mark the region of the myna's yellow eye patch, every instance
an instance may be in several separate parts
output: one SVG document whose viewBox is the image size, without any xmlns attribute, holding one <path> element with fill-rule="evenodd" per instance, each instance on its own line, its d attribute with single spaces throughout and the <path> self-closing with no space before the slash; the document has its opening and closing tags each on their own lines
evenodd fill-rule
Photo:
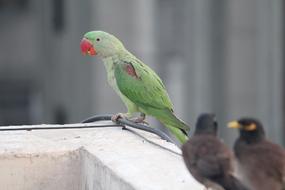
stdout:
<svg viewBox="0 0 285 190">
<path fill-rule="evenodd" d="M 247 131 L 251 131 L 256 130 L 257 126 L 256 128 L 256 124 L 252 123 L 252 124 L 246 126 L 243 128 Z"/>
</svg>

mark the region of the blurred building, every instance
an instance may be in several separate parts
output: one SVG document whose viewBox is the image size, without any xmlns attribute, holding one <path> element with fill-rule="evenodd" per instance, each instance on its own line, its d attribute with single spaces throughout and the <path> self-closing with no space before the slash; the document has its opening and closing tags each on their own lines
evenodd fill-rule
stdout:
<svg viewBox="0 0 285 190">
<path fill-rule="evenodd" d="M 80 54 L 79 43 L 84 33 L 91 30 L 102 30 L 112 33 L 121 39 L 127 48 L 155 70 L 161 77 L 166 85 L 178 115 L 193 126 L 196 118 L 202 112 L 215 112 L 221 124 L 221 134 L 230 144 L 238 132 L 226 129 L 225 125 L 228 120 L 247 115 L 257 117 L 265 124 L 267 133 L 272 140 L 281 144 L 284 140 L 284 90 L 283 43 L 284 4 L 282 0 L 221 0 L 217 1 L 207 0 L 95 0 L 74 1 L 60 0 L 0 0 L 0 125 L 44 123 L 66 123 L 77 122 L 93 114 L 124 112 L 125 108 L 119 99 L 107 84 L 103 63 L 97 58 L 84 57 Z"/>
</svg>

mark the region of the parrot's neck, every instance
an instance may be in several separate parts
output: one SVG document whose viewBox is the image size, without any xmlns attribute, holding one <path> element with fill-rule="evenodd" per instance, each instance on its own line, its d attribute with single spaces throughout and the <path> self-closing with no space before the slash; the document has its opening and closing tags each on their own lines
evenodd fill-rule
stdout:
<svg viewBox="0 0 285 190">
<path fill-rule="evenodd" d="M 102 59 L 105 67 L 108 74 L 114 72 L 114 65 L 119 61 L 119 57 L 118 55 L 114 55 L 112 56 L 106 57 Z"/>
<path fill-rule="evenodd" d="M 122 57 L 126 57 L 130 55 L 130 53 L 126 50 L 124 50 L 117 54 L 115 54 L 111 56 L 105 57 L 102 59 L 105 66 L 106 70 L 109 75 L 110 72 L 114 72 L 114 65 L 120 62 L 121 58 Z"/>
<path fill-rule="evenodd" d="M 105 68 L 107 72 L 108 81 L 109 83 L 109 81 L 114 75 L 114 63 L 112 57 L 107 57 L 109 58 L 104 58 L 103 61 Z"/>
<path fill-rule="evenodd" d="M 104 64 L 107 72 L 107 77 L 109 85 L 111 85 L 112 88 L 115 89 L 115 92 L 118 88 L 116 82 L 115 76 L 114 73 L 115 65 L 120 63 L 122 60 L 122 58 L 125 58 L 131 56 L 131 54 L 132 53 L 128 52 L 125 48 L 118 53 L 114 54 L 111 56 L 106 57 L 102 58 Z"/>
<path fill-rule="evenodd" d="M 117 55 L 113 55 L 115 56 L 110 56 L 102 59 L 106 70 L 107 72 L 107 80 L 109 85 L 118 93 L 118 89 L 115 77 L 114 68 L 115 70 L 115 64 L 119 62 L 119 56 Z"/>
</svg>

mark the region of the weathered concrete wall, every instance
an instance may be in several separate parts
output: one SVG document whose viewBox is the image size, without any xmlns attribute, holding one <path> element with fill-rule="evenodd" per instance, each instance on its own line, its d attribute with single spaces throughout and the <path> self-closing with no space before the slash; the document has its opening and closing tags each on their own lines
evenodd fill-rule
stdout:
<svg viewBox="0 0 285 190">
<path fill-rule="evenodd" d="M 0 189 L 11 190 L 40 190 L 58 190 L 134 190 L 174 190 L 203 189 L 203 187 L 194 180 L 188 172 L 184 164 L 180 155 L 180 150 L 170 143 L 164 141 L 154 135 L 140 131 L 135 131 L 143 136 L 141 137 L 129 131 L 114 127 L 114 128 L 81 129 L 26 131 L 11 131 L 7 132 L 0 131 Z"/>
<path fill-rule="evenodd" d="M 80 182 L 77 177 L 81 175 L 81 172 L 79 158 L 79 152 L 68 151 L 66 152 L 60 152 L 40 153 L 31 153 L 21 154 L 13 153 L 5 155 L 1 155 L 0 160 L 0 190 L 49 190 L 53 189 L 72 190 L 76 190 L 80 189 Z"/>
</svg>

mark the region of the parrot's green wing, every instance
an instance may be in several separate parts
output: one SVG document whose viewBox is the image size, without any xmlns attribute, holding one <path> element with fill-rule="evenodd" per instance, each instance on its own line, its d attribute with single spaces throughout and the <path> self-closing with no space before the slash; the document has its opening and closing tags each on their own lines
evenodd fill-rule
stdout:
<svg viewBox="0 0 285 190">
<path fill-rule="evenodd" d="M 131 101 L 143 110 L 147 115 L 151 115 L 155 117 L 165 125 L 176 137 L 182 144 L 186 142 L 188 138 L 187 136 L 187 132 L 191 128 L 185 123 L 176 117 L 173 112 L 173 106 L 168 95 L 164 85 L 161 80 L 158 76 L 151 68 L 144 64 L 133 56 L 126 56 L 114 63 L 115 67 L 115 78 L 120 92 L 124 95 Z"/>
<path fill-rule="evenodd" d="M 150 107 L 162 110 L 165 109 L 172 110 L 173 106 L 167 93 L 164 85 L 161 80 L 155 72 L 149 67 L 134 57 L 127 57 L 126 59 L 122 59 L 115 64 L 115 77 L 119 88 L 122 93 L 132 101 L 136 104 L 142 107 Z"/>
</svg>

